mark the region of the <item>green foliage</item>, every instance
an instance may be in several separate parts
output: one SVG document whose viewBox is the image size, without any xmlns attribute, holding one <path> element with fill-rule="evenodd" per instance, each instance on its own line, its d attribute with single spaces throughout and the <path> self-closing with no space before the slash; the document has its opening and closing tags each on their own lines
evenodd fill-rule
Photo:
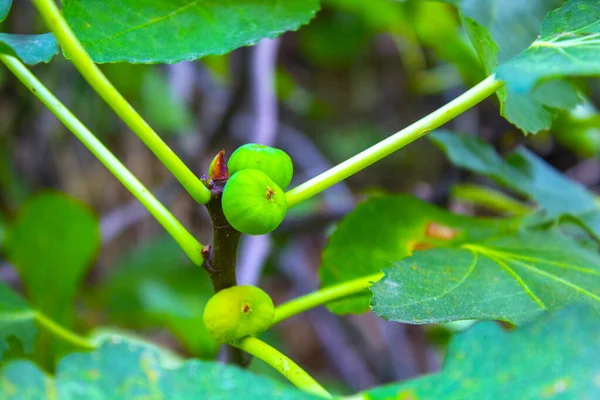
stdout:
<svg viewBox="0 0 600 400">
<path fill-rule="evenodd" d="M 475 137 L 464 135 L 457 135 L 447 132 L 439 131 L 431 134 L 431 139 L 446 153 L 453 164 L 491 178 L 500 184 L 513 190 L 518 193 L 534 200 L 545 210 L 549 218 L 555 218 L 564 215 L 574 219 L 588 229 L 596 238 L 600 238 L 600 211 L 596 205 L 593 195 L 586 190 L 583 186 L 569 179 L 531 152 L 524 148 L 520 148 L 507 155 L 504 160 L 496 153 L 492 146 Z"/>
<path fill-rule="evenodd" d="M 512 332 L 504 332 L 497 324 L 490 322 L 480 323 L 466 332 L 458 335 L 451 341 L 442 372 L 404 383 L 389 385 L 367 391 L 362 396 L 371 400 L 433 398 L 454 399 L 529 399 L 552 398 L 569 399 L 598 397 L 600 390 L 597 384 L 597 375 L 600 371 L 596 357 L 600 349 L 599 321 L 597 312 L 583 307 L 572 307 L 543 318 Z"/>
<path fill-rule="evenodd" d="M 529 90 L 539 81 L 551 78 L 574 76 L 592 76 L 600 74 L 600 25 L 598 21 L 600 14 L 600 0 L 569 0 L 560 8 L 551 12 L 543 22 L 540 37 L 525 52 L 500 66 L 497 70 L 498 77 L 506 82 L 509 87 L 516 91 L 525 92 Z"/>
<path fill-rule="evenodd" d="M 180 342 L 172 346 L 196 357 L 215 358 L 219 342 L 230 342 L 269 365 L 303 390 L 322 392 L 322 387 L 290 360 L 256 338 L 238 339 L 261 333 L 277 322 L 333 299 L 328 309 L 339 314 L 372 311 L 385 319 L 415 324 L 492 320 L 519 326 L 509 334 L 492 322 L 480 323 L 451 340 L 445 369 L 437 374 L 360 393 L 358 398 L 484 398 L 598 397 L 598 311 L 600 307 L 600 210 L 596 197 L 583 186 L 567 178 L 524 147 L 501 157 L 489 144 L 472 137 L 436 132 L 430 136 L 455 165 L 484 176 L 540 207 L 539 211 L 499 191 L 489 192 L 483 186 L 461 185 L 458 192 L 468 199 L 486 198 L 479 203 L 519 215 L 515 218 L 495 219 L 457 215 L 409 196 L 377 196 L 362 203 L 338 225 L 327 246 L 319 272 L 324 290 L 289 302 L 276 309 L 268 295 L 254 287 L 233 286 L 212 296 L 212 287 L 201 268 L 193 267 L 172 239 L 152 241 L 94 277 L 92 290 L 85 290 L 82 326 L 98 321 L 143 330 L 164 341 L 166 330 Z M 595 99 L 595 89 L 580 78 L 600 74 L 600 0 L 508 0 L 502 3 L 476 0 L 408 1 L 323 0 L 326 11 L 292 43 L 307 53 L 300 66 L 285 51 L 286 66 L 279 72 L 289 111 L 323 121 L 336 113 L 316 110 L 338 100 L 352 113 L 335 129 L 352 133 L 355 120 L 392 114 L 391 123 L 412 117 L 409 112 L 396 115 L 397 107 L 411 102 L 413 92 L 452 95 L 447 89 L 495 74 L 452 103 L 354 157 L 357 145 L 348 135 L 328 136 L 333 153 L 348 161 L 286 194 L 293 170 L 289 156 L 254 145 L 243 146 L 230 158 L 228 180 L 220 203 L 231 226 L 246 234 L 266 234 L 281 224 L 289 205 L 294 206 L 350 176 L 461 113 L 497 91 L 502 115 L 526 133 L 550 129 L 561 143 L 589 157 L 598 150 L 598 111 L 585 98 Z M 98 220 L 90 210 L 70 198 L 47 192 L 27 200 L 8 225 L 0 218 L 0 244 L 8 262 L 15 266 L 32 306 L 6 286 L 0 284 L 0 397 L 5 398 L 278 398 L 314 398 L 289 386 L 219 363 L 189 360 L 125 334 L 105 333 L 90 341 L 59 325 L 74 325 L 74 300 L 100 244 Z M 301 27 L 316 15 L 320 0 L 161 1 L 145 0 L 62 0 L 64 16 L 96 63 L 165 64 L 222 54 Z M 173 96 L 157 66 L 104 68 L 121 79 L 125 98 L 133 98 L 162 132 L 191 132 L 196 124 L 181 98 Z M 54 36 L 0 34 L 0 53 L 16 56 L 29 63 L 48 62 L 58 50 Z M 229 81 L 230 109 L 220 116 L 203 100 L 198 103 L 208 125 L 230 132 L 250 81 L 259 73 L 242 58 L 242 68 L 253 73 Z M 89 134 L 17 63 L 7 57 L 5 63 L 80 139 Z M 144 203 L 171 233 L 189 238 L 188 255 L 201 265 L 200 245 L 160 203 Z M 0 162 L 1 209 L 9 213 L 22 202 L 9 162 Z M 94 351 L 66 355 L 54 370 L 56 348 L 48 348 L 48 336 Z M 51 376 L 29 361 L 11 361 L 15 352 L 30 354 L 34 346 L 44 368 L 57 373 Z M 228 176 L 221 153 L 211 165 L 209 176 L 219 182 Z M 131 186 L 132 176 L 111 168 L 137 197 L 148 199 L 148 190 Z M 8 122 L 0 127 L 10 129 L 23 118 L 19 107 L 7 106 Z M 150 139 L 150 149 L 180 163 L 171 150 Z M 282 261 L 305 249 L 300 240 L 283 250 Z M 373 125 L 371 140 L 360 131 L 364 147 L 379 139 L 380 126 Z M 86 139 L 85 143 L 97 155 L 111 155 L 102 145 Z M 126 102 L 112 108 L 122 117 L 135 114 Z M 410 89 L 400 103 L 391 93 L 396 85 Z M 335 77 L 358 82 L 359 91 L 348 90 Z M 0 22 L 6 17 L 12 1 L 0 0 Z M 43 14 L 57 12 L 54 7 L 40 1 L 35 3 Z M 328 74 L 311 79 L 312 68 L 324 66 Z M 406 79 L 388 79 L 399 65 Z M 90 105 L 85 116 L 106 119 Z M 373 85 L 384 85 L 381 98 L 373 96 Z M 128 126 L 147 128 L 143 121 L 127 120 Z M 229 349 L 226 357 L 241 363 L 240 355 Z M 77 104 L 80 94 L 65 91 L 65 95 Z M 60 15 L 43 15 L 51 27 Z M 109 100 L 119 94 L 109 90 L 100 93 Z M 223 87 L 207 89 L 220 99 Z M 39 339 L 35 321 L 47 330 Z M 209 148 L 222 139 L 206 137 Z M 364 181 L 376 185 L 381 174 Z M 219 58 L 220 71 L 230 59 Z M 210 259 L 204 267 L 213 274 Z"/>
<path fill-rule="evenodd" d="M 191 360 L 182 362 L 165 353 L 154 346 L 124 337 L 114 335 L 100 343 L 97 350 L 87 353 L 70 353 L 59 362 L 55 377 L 49 377 L 33 364 L 27 361 L 13 361 L 3 367 L 0 378 L 0 392 L 4 400 L 22 399 L 25 394 L 30 398 L 40 398 L 54 397 L 66 400 L 82 398 L 97 399 L 130 399 L 143 397 L 152 398 L 187 399 L 229 399 L 238 398 L 262 400 L 266 398 L 276 398 L 293 400 L 312 399 L 316 398 L 289 387 L 232 366 L 227 366 L 220 363 Z"/>
<path fill-rule="evenodd" d="M 9 227 L 6 234 L 5 249 L 8 258 L 15 266 L 25 286 L 28 297 L 34 307 L 63 324 L 70 325 L 73 313 L 72 304 L 82 279 L 98 250 L 100 242 L 99 225 L 97 218 L 86 206 L 62 194 L 49 192 L 32 197 L 23 205 L 16 218 Z"/>
<path fill-rule="evenodd" d="M 12 4 L 12 0 L 0 0 L 0 22 L 1 22 L 5 19 L 9 12 Z"/>
<path fill-rule="evenodd" d="M 373 298 L 371 304 L 373 311 L 385 319 L 411 323 L 431 323 L 470 319 L 502 320 L 519 325 L 532 319 L 542 312 L 554 310 L 575 302 L 589 302 L 600 309 L 600 257 L 596 252 L 583 248 L 574 240 L 555 232 L 521 232 L 514 235 L 497 237 L 463 244 L 457 247 L 421 251 L 395 264 L 393 268 L 384 270 L 385 277 L 372 286 Z"/>
<path fill-rule="evenodd" d="M 454 7 L 439 2 L 425 1 L 411 2 L 406 4 L 409 10 L 409 17 L 407 18 L 412 25 L 416 35 L 421 44 L 432 49 L 439 58 L 456 66 L 464 80 L 470 85 L 484 78 L 484 71 L 479 65 L 478 57 L 465 39 L 460 28 L 460 22 L 456 17 Z"/>
<path fill-rule="evenodd" d="M 294 30 L 309 21 L 319 8 L 318 0 L 276 0 L 264 1 L 250 0 L 207 3 L 196 0 L 158 3 L 150 0 L 108 0 L 101 2 L 89 0 L 69 0 L 64 2 L 63 14 L 75 33 L 95 62 L 172 63 L 184 60 L 192 60 L 213 54 L 223 54 L 240 47 L 254 44 L 263 38 L 273 38 L 288 30 Z"/>
<path fill-rule="evenodd" d="M 16 338 L 21 343 L 25 353 L 30 353 L 33 349 L 34 342 L 38 332 L 35 323 L 35 311 L 31 309 L 25 300 L 4 284 L 0 284 L 0 361 L 9 346 L 9 339 Z"/>
<path fill-rule="evenodd" d="M 517 220 L 502 220 L 478 219 L 453 214 L 409 196 L 386 196 L 372 199 L 361 204 L 340 223 L 331 237 L 323 255 L 322 265 L 319 271 L 323 287 L 373 274 L 391 266 L 393 260 L 400 260 L 410 255 L 416 249 L 441 246 L 457 246 L 495 236 L 502 232 L 512 232 L 517 226 Z M 329 309 L 337 313 L 359 313 L 368 311 L 370 294 L 366 293 L 362 295 L 338 301 L 329 305 Z"/>
<path fill-rule="evenodd" d="M 502 7 L 498 7 L 493 2 L 473 0 L 456 0 L 452 2 L 458 6 L 463 17 L 475 21 L 487 30 L 498 47 L 498 62 L 503 63 L 526 49 L 535 39 L 539 32 L 540 24 L 548 12 L 561 5 L 564 0 L 531 0 L 524 2 L 517 0 L 509 0 L 504 2 Z"/>
<path fill-rule="evenodd" d="M 454 4 L 459 6 L 465 28 L 487 74 L 492 74 L 498 64 L 506 62 L 527 48 L 535 39 L 539 31 L 539 26 L 547 12 L 560 5 L 563 0 L 535 0 L 524 2 L 513 0 L 497 8 L 493 2 L 484 2 L 473 0 L 455 0 Z M 551 83 L 544 90 L 544 95 L 516 92 L 510 87 L 498 91 L 502 113 L 507 119 L 525 132 L 534 133 L 549 128 L 556 113 L 555 108 L 570 108 L 577 104 L 578 100 L 573 88 L 569 84 Z M 553 99 L 569 99 L 570 101 L 560 105 L 547 103 Z M 521 71 L 526 75 L 529 71 Z"/>
<path fill-rule="evenodd" d="M 53 35 L 49 33 L 47 34 L 30 35 L 16 34 L 0 33 L 0 54 L 6 54 L 17 57 L 27 64 L 35 64 L 43 62 L 48 63 L 58 51 L 58 45 Z M 8 14 L 12 4 L 12 0 L 0 0 L 0 23 L 4 20 Z"/>
<path fill-rule="evenodd" d="M 26 64 L 35 64 L 43 62 L 48 62 L 58 53 L 58 45 L 54 37 L 51 33 L 35 35 L 24 35 L 0 33 L 0 53 L 17 57 Z"/>
</svg>

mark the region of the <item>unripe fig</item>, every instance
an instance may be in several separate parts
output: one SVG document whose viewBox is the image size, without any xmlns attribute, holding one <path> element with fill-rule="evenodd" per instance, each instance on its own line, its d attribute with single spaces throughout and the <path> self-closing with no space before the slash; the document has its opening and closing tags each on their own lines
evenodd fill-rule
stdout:
<svg viewBox="0 0 600 400">
<path fill-rule="evenodd" d="M 239 171 L 246 169 L 257 169 L 263 172 L 268 176 L 282 189 L 286 189 L 291 181 L 293 173 L 293 166 L 291 158 L 282 150 L 275 148 L 258 144 L 250 143 L 242 146 L 235 150 L 229 159 L 228 165 L 230 176 Z"/>
<path fill-rule="evenodd" d="M 204 310 L 203 319 L 205 326 L 218 343 L 229 343 L 250 335 L 257 335 L 267 330 L 272 324 L 274 317 L 274 305 L 268 294 L 255 286 L 236 286 L 219 291 L 209 300 Z"/>
<path fill-rule="evenodd" d="M 255 169 L 244 169 L 234 174 L 229 179 L 224 188 L 222 198 L 222 209 L 227 220 L 234 228 L 243 233 L 251 235 L 260 235 L 268 233 L 277 228 L 284 218 L 287 210 L 287 202 L 285 194 L 279 186 L 263 172 Z"/>
</svg>

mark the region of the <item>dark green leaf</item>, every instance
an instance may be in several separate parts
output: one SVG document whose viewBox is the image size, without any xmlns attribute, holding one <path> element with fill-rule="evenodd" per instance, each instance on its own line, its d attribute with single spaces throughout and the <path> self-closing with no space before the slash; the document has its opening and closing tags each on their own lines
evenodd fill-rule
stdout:
<svg viewBox="0 0 600 400">
<path fill-rule="evenodd" d="M 418 252 L 412 256 L 396 263 L 394 267 L 384 270 L 385 277 L 372 286 L 373 297 L 371 305 L 374 312 L 386 319 L 411 323 L 432 323 L 471 319 L 503 320 L 518 325 L 530 320 L 542 312 L 554 310 L 575 302 L 589 302 L 600 310 L 600 257 L 596 252 L 580 247 L 576 241 L 555 232 L 522 232 L 518 234 L 464 244 L 454 248 L 436 249 Z"/>
<path fill-rule="evenodd" d="M 500 66 L 497 70 L 498 77 L 506 82 L 509 87 L 518 92 L 527 92 L 539 81 L 550 78 L 572 76 L 595 76 L 600 74 L 600 0 L 569 0 L 560 8 L 548 14 L 543 23 L 540 37 L 525 52 Z"/>
<path fill-rule="evenodd" d="M 466 332 L 458 335 L 451 341 L 442 372 L 404 383 L 391 385 L 370 390 L 361 396 L 373 400 L 394 399 L 536 399 L 549 398 L 572 399 L 591 399 L 600 397 L 600 387 L 598 383 L 600 368 L 597 357 L 600 352 L 600 320 L 597 313 L 584 307 L 573 307 L 549 316 L 511 332 L 504 332 L 497 324 L 490 322 L 480 323 Z"/>
<path fill-rule="evenodd" d="M 375 273 L 390 266 L 392 262 L 408 256 L 416 249 L 436 246 L 451 246 L 482 239 L 515 229 L 517 223 L 513 221 L 476 219 L 453 214 L 409 196 L 386 196 L 368 201 L 360 205 L 341 222 L 332 236 L 323 254 L 323 259 L 320 271 L 321 282 L 324 287 Z M 336 302 L 329 305 L 330 310 L 339 313 L 358 313 L 368 311 L 370 294 L 366 292 L 364 295 Z"/>
<path fill-rule="evenodd" d="M 454 1 L 459 7 L 467 33 L 479 56 L 487 74 L 492 74 L 498 65 L 525 50 L 536 39 L 542 20 L 547 12 L 562 4 L 562 0 L 533 0 L 525 2 L 514 0 L 503 3 L 503 7 L 496 7 L 495 3 L 472 0 Z M 556 112 L 551 108 L 571 108 L 579 102 L 575 90 L 569 85 L 563 82 L 550 84 L 538 94 L 516 92 L 510 87 L 498 91 L 503 116 L 527 133 L 533 133 L 550 128 Z M 563 99 L 560 104 L 548 104 L 548 99 Z"/>
<path fill-rule="evenodd" d="M 319 0 L 240 0 L 233 2 L 211 2 L 196 0 L 185 0 L 157 2 L 150 0 L 106 0 L 101 2 L 93 0 L 66 0 L 64 4 L 63 13 L 71 27 L 95 62 L 169 63 L 197 59 L 207 55 L 227 53 L 239 47 L 255 44 L 262 38 L 273 38 L 289 30 L 296 30 L 311 19 L 319 8 Z"/>
<path fill-rule="evenodd" d="M 0 53 L 18 57 L 23 62 L 27 64 L 35 64 L 43 62 L 48 63 L 58 51 L 58 45 L 54 37 L 51 33 L 35 35 L 25 35 L 0 33 Z"/>
<path fill-rule="evenodd" d="M 0 361 L 9 346 L 7 339 L 15 337 L 22 343 L 25 353 L 30 353 L 33 349 L 34 340 L 38 332 L 35 323 L 35 311 L 31 309 L 25 300 L 5 285 L 0 283 Z"/>
<path fill-rule="evenodd" d="M 5 19 L 9 12 L 12 4 L 12 0 L 0 0 L 0 22 L 1 22 Z"/>
<path fill-rule="evenodd" d="M 538 34 L 540 25 L 547 12 L 561 5 L 564 0 L 529 0 L 525 2 L 518 0 L 505 0 L 501 7 L 489 1 L 469 0 L 458 0 L 453 2 L 459 9 L 463 17 L 468 18 L 476 22 L 487 30 L 498 47 L 497 61 L 504 62 L 524 50 L 534 41 Z"/>
<path fill-rule="evenodd" d="M 17 269 L 27 290 L 28 298 L 36 308 L 62 324 L 69 325 L 73 314 L 73 301 L 81 279 L 89 267 L 99 248 L 99 225 L 96 216 L 84 205 L 60 193 L 45 193 L 36 196 L 27 201 L 20 210 L 16 219 L 8 228 L 5 245 L 7 256 Z"/>
<path fill-rule="evenodd" d="M 63 400 L 71 400 L 84 398 L 103 399 L 163 398 L 174 399 L 234 399 L 261 400 L 274 398 L 294 400 L 317 399 L 289 386 L 253 374 L 233 366 L 229 366 L 218 363 L 193 360 L 182 362 L 154 346 L 115 335 L 101 344 L 97 350 L 87 353 L 71 353 L 60 361 L 54 378 L 48 377 L 31 363 L 21 361 L 8 363 L 2 370 L 0 380 L 1 397 L 7 400 L 27 398 L 57 398 Z"/>
<path fill-rule="evenodd" d="M 477 138 L 465 135 L 458 135 L 443 131 L 431 133 L 431 139 L 446 153 L 453 164 L 491 178 L 504 186 L 532 199 L 546 210 L 549 218 L 553 218 L 563 215 L 568 215 L 581 221 L 596 237 L 600 239 L 600 223 L 593 223 L 598 219 L 591 219 L 588 224 L 589 216 L 599 212 L 592 194 L 587 191 L 583 186 L 569 179 L 527 149 L 521 148 L 510 154 L 503 160 L 495 151 L 492 146 Z"/>
</svg>

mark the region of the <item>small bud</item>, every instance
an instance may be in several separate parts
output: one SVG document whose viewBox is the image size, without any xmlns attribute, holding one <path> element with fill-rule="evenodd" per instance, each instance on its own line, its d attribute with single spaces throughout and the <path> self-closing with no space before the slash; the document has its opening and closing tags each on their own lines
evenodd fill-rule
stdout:
<svg viewBox="0 0 600 400">
<path fill-rule="evenodd" d="M 226 181 L 229 177 L 229 171 L 226 163 L 224 157 L 225 151 L 221 150 L 214 158 L 209 165 L 208 174 L 211 179 L 215 181 Z"/>
</svg>

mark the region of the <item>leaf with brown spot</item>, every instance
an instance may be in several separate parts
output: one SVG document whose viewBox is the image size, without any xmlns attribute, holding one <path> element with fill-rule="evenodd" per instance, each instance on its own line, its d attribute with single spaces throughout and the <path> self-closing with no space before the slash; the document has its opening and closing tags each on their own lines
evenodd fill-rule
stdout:
<svg viewBox="0 0 600 400">
<path fill-rule="evenodd" d="M 518 220 L 478 219 L 454 214 L 410 196 L 400 195 L 374 198 L 361 204 L 340 223 L 332 236 L 324 252 L 320 272 L 321 282 L 324 287 L 376 273 L 391 266 L 394 261 L 400 260 L 418 251 L 436 248 L 454 247 L 500 234 L 513 232 L 518 226 Z M 329 309 L 337 313 L 361 313 L 369 310 L 370 293 L 365 290 L 364 294 L 330 304 Z"/>
</svg>

